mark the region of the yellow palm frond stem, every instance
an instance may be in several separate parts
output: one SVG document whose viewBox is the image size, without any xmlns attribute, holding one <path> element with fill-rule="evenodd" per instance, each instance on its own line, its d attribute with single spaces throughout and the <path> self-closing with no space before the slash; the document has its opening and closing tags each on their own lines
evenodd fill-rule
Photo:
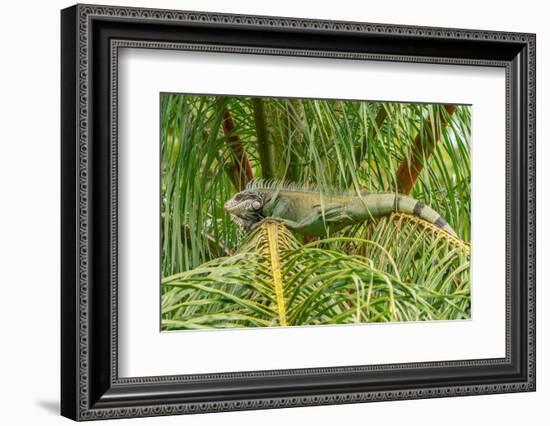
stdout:
<svg viewBox="0 0 550 426">
<path fill-rule="evenodd" d="M 287 326 L 287 311 L 284 292 L 284 282 L 282 268 L 283 263 L 282 258 L 283 254 L 288 250 L 292 250 L 298 247 L 298 242 L 287 228 L 280 221 L 273 219 L 264 219 L 252 233 L 244 247 L 247 250 L 252 250 L 261 255 L 269 266 L 270 276 L 274 291 L 278 316 L 278 324 L 281 326 Z"/>
<path fill-rule="evenodd" d="M 276 296 L 279 319 L 279 323 L 282 327 L 287 325 L 286 314 L 281 267 L 279 259 L 280 253 L 279 254 L 278 235 L 278 228 L 279 224 L 272 222 L 268 222 L 263 225 L 265 226 L 268 238 L 269 249 L 273 282 Z"/>
</svg>

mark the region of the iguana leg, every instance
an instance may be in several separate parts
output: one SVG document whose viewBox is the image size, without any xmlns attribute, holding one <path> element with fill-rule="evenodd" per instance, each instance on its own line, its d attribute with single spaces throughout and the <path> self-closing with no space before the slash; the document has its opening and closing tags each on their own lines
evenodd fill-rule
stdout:
<svg viewBox="0 0 550 426">
<path fill-rule="evenodd" d="M 344 206 L 340 204 L 336 205 L 330 205 L 325 208 L 324 211 L 321 207 L 317 207 L 317 214 L 320 220 L 326 223 L 339 223 L 353 220 L 353 218 L 347 214 Z"/>
<path fill-rule="evenodd" d="M 271 206 L 267 206 L 269 211 L 270 210 L 271 210 L 270 217 L 281 218 L 281 219 L 285 217 L 289 209 L 290 205 L 290 200 L 287 198 L 283 197 L 279 197 L 275 203 Z"/>
<path fill-rule="evenodd" d="M 350 216 L 346 214 L 345 209 L 341 204 L 335 205 L 327 205 L 324 210 L 319 206 L 314 206 L 309 214 L 298 221 L 285 218 L 288 214 L 290 206 L 290 202 L 287 198 L 281 197 L 272 203 L 265 206 L 264 213 L 265 217 L 270 217 L 280 221 L 291 230 L 308 235 L 323 235 L 326 230 L 326 225 L 335 224 L 353 220 Z"/>
<path fill-rule="evenodd" d="M 326 225 L 337 223 L 347 220 L 350 221 L 351 217 L 346 214 L 343 206 L 339 205 L 331 206 L 324 209 L 324 211 L 319 207 L 315 207 L 311 213 L 299 221 L 294 221 L 286 219 L 281 219 L 286 226 L 292 230 L 306 234 L 321 235 L 325 232 Z"/>
<path fill-rule="evenodd" d="M 290 199 L 283 197 L 278 197 L 276 200 L 270 201 L 266 204 L 262 212 L 264 217 L 278 220 L 291 229 L 295 229 L 299 226 L 298 222 L 283 218 L 287 215 L 290 205 Z"/>
</svg>

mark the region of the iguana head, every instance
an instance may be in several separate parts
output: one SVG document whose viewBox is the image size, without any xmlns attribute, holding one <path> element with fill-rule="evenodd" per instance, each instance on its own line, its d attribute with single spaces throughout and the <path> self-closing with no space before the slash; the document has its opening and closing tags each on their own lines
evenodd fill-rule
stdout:
<svg viewBox="0 0 550 426">
<path fill-rule="evenodd" d="M 233 221 L 243 227 L 248 231 L 252 226 L 263 218 L 262 209 L 265 200 L 263 198 L 258 192 L 250 189 L 246 189 L 238 193 L 224 204 L 225 210 L 230 214 Z"/>
</svg>

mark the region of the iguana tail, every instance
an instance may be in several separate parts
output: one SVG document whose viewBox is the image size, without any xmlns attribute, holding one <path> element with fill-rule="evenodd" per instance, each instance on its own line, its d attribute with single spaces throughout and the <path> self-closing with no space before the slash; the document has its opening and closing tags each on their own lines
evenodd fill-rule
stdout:
<svg viewBox="0 0 550 426">
<path fill-rule="evenodd" d="M 428 206 L 413 198 L 402 194 L 392 193 L 371 193 L 361 196 L 363 202 L 368 208 L 369 214 L 373 216 L 379 216 L 389 214 L 393 212 L 398 212 L 410 214 L 418 217 L 444 230 L 457 238 L 457 234 L 441 215 Z"/>
</svg>

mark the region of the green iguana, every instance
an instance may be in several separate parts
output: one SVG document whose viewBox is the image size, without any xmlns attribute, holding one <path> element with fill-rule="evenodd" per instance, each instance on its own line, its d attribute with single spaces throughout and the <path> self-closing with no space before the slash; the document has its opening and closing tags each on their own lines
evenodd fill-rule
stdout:
<svg viewBox="0 0 550 426">
<path fill-rule="evenodd" d="M 255 180 L 249 183 L 245 189 L 226 202 L 224 207 L 234 221 L 248 231 L 263 219 L 268 217 L 279 219 L 290 229 L 305 236 L 325 236 L 327 231 L 334 232 L 340 230 L 346 226 L 396 212 L 414 215 L 442 229 L 456 237 L 456 233 L 440 215 L 429 207 L 411 197 L 401 194 L 389 192 L 373 193 L 333 192 L 323 193 L 314 187 L 283 183 L 276 181 Z"/>
</svg>

